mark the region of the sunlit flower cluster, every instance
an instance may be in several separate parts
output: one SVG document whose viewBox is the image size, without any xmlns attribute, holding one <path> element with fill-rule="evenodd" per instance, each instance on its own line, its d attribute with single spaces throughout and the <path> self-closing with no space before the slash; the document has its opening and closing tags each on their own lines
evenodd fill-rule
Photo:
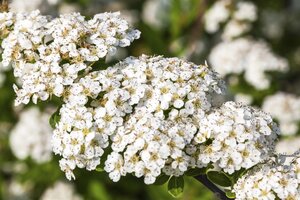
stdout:
<svg viewBox="0 0 300 200">
<path fill-rule="evenodd" d="M 5 34 L 8 29 L 8 36 L 3 38 L 2 47 L 4 50 L 2 56 L 4 66 L 8 66 L 12 61 L 15 77 L 20 78 L 21 86 L 13 86 L 17 95 L 16 102 L 17 105 L 22 103 L 27 104 L 31 97 L 34 104 L 39 99 L 44 101 L 53 95 L 60 97 L 64 95 L 66 87 L 72 85 L 79 75 L 90 69 L 91 64 L 103 58 L 108 54 L 113 54 L 117 47 L 122 47 L 129 46 L 131 42 L 139 37 L 140 32 L 136 30 L 131 29 L 126 21 L 120 18 L 119 13 L 108 13 L 98 14 L 88 21 L 78 13 L 66 14 L 54 19 L 40 15 L 39 10 L 26 14 L 17 13 L 19 14 L 4 13 L 4 19 L 0 20 L 6 22 L 1 27 L 1 35 Z"/>
<path fill-rule="evenodd" d="M 23 111 L 20 115 L 20 118 L 18 122 L 11 132 L 10 135 L 10 146 L 15 156 L 19 159 L 25 159 L 29 157 L 38 163 L 48 162 L 52 157 L 51 152 L 52 154 L 51 141 L 52 130 L 49 124 L 49 120 L 50 114 L 48 113 L 39 111 L 37 107 L 33 107 Z"/>
<path fill-rule="evenodd" d="M 226 172 L 230 174 L 234 173 L 242 168 L 247 169 L 267 159 L 275 146 L 275 140 L 280 131 L 270 116 L 260 111 L 253 108 L 232 102 L 226 102 L 225 104 L 215 111 L 210 114 L 205 118 L 200 121 L 199 126 L 200 128 L 194 139 L 195 142 L 201 144 L 198 162 L 207 164 L 209 163 L 213 163 Z"/>
<path fill-rule="evenodd" d="M 236 2 L 232 0 L 221 0 L 215 2 L 212 6 L 205 14 L 204 20 L 205 24 L 205 30 L 210 33 L 214 33 L 219 30 L 221 25 L 227 22 L 224 29 L 222 36 L 223 39 L 232 39 L 243 34 L 251 29 L 251 22 L 255 21 L 257 17 L 257 12 L 256 7 L 253 3 L 246 1 L 238 1 Z"/>
<path fill-rule="evenodd" d="M 295 200 L 300 199 L 300 187 L 299 183 L 300 173 L 300 158 L 296 158 L 291 163 L 282 165 L 283 164 L 277 164 L 271 163 L 259 166 L 250 171 L 249 173 L 240 178 L 234 186 L 233 192 L 235 192 L 237 200 L 252 199 L 264 199 L 268 200 L 281 199 L 290 199 Z"/>
<path fill-rule="evenodd" d="M 70 88 L 68 97 L 66 97 L 65 103 L 60 110 L 61 118 L 55 129 L 53 137 L 53 143 L 54 153 L 64 156 L 60 163 L 62 170 L 66 172 L 68 178 L 74 177 L 72 170 L 76 167 L 84 167 L 89 170 L 95 169 L 100 163 L 100 159 L 106 147 L 111 143 L 112 151 L 105 162 L 105 169 L 114 181 L 118 181 L 121 175 L 134 172 L 137 177 L 145 176 L 145 182 L 149 184 L 154 182 L 156 177 L 160 174 L 162 169 L 167 173 L 181 175 L 189 165 L 189 156 L 185 152 L 186 145 L 190 143 L 197 130 L 199 122 L 212 107 L 212 95 L 222 93 L 224 85 L 208 67 L 203 65 L 199 66 L 176 58 L 150 57 L 142 56 L 138 58 L 130 57 L 114 66 L 102 71 L 93 72 L 82 78 Z"/>
<path fill-rule="evenodd" d="M 76 192 L 73 186 L 70 184 L 62 182 L 59 181 L 54 184 L 53 187 L 47 189 L 43 194 L 41 198 L 41 200 L 81 200 L 82 198 L 80 195 L 76 194 Z"/>
<path fill-rule="evenodd" d="M 298 130 L 299 129 L 298 124 L 300 120 L 300 97 L 298 97 L 292 94 L 282 93 L 284 92 L 279 92 L 271 96 L 266 97 L 263 103 L 262 109 L 267 112 L 270 113 L 271 116 L 275 118 L 279 121 L 280 128 L 283 134 L 285 135 L 289 135 L 296 134 Z"/>
<path fill-rule="evenodd" d="M 223 77 L 229 74 L 240 74 L 244 72 L 244 77 L 247 82 L 254 87 L 259 90 L 263 89 L 267 89 L 270 85 L 270 81 L 266 73 L 270 71 L 286 71 L 288 68 L 288 64 L 286 60 L 273 54 L 269 46 L 265 42 L 261 41 L 256 41 L 252 39 L 245 38 L 241 38 L 231 41 L 227 41 L 219 43 L 218 45 L 214 47 L 209 56 L 209 60 L 215 70 Z"/>
</svg>

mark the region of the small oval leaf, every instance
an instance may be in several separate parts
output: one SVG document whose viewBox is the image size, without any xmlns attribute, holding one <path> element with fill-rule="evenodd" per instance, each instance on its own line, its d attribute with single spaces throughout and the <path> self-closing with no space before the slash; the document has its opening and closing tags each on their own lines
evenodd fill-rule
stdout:
<svg viewBox="0 0 300 200">
<path fill-rule="evenodd" d="M 232 191 L 227 191 L 226 194 L 227 197 L 231 199 L 235 199 L 235 193 L 231 192 Z"/>
<path fill-rule="evenodd" d="M 56 125 L 60 120 L 59 109 L 57 111 L 52 114 L 49 120 L 49 123 L 52 128 L 55 129 Z"/>
<path fill-rule="evenodd" d="M 208 173 L 207 171 L 207 176 L 210 181 L 218 185 L 223 187 L 227 187 L 231 186 L 231 181 L 223 172 L 213 171 L 209 171 Z"/>
<path fill-rule="evenodd" d="M 155 185 L 162 185 L 166 183 L 170 178 L 170 176 L 165 175 L 161 175 L 159 176 L 158 176 L 154 184 Z"/>
<path fill-rule="evenodd" d="M 174 177 L 175 176 L 171 177 L 171 178 L 168 183 L 168 191 L 173 197 L 177 198 L 181 196 L 183 192 L 184 188 L 184 180 L 183 176 L 178 177 Z"/>
<path fill-rule="evenodd" d="M 97 167 L 95 170 L 98 172 L 103 172 L 105 170 L 101 167 Z"/>
</svg>

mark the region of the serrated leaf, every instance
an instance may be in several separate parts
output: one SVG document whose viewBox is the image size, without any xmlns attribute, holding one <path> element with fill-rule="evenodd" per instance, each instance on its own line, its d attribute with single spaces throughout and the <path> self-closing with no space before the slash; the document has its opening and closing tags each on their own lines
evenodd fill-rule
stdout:
<svg viewBox="0 0 300 200">
<path fill-rule="evenodd" d="M 170 176 L 165 175 L 161 175 L 158 177 L 157 178 L 154 184 L 155 185 L 162 185 L 166 183 L 170 178 Z"/>
<path fill-rule="evenodd" d="M 183 192 L 184 188 L 184 180 L 183 176 L 178 177 L 174 177 L 175 176 L 171 177 L 171 178 L 168 183 L 168 191 L 173 197 L 177 198 L 181 196 Z"/>
<path fill-rule="evenodd" d="M 185 173 L 186 176 L 197 176 L 203 174 L 207 173 L 206 172 L 206 168 L 194 168 L 190 169 L 187 171 Z"/>
<path fill-rule="evenodd" d="M 227 191 L 226 194 L 227 197 L 231 199 L 235 199 L 235 193 L 231 192 L 232 191 Z"/>
<path fill-rule="evenodd" d="M 222 172 L 214 171 L 211 171 L 207 172 L 207 178 L 212 182 L 218 185 L 223 187 L 227 187 L 231 186 L 231 182 L 230 178 L 226 176 L 227 175 Z"/>
<path fill-rule="evenodd" d="M 60 120 L 59 109 L 57 111 L 52 114 L 49 120 L 49 123 L 52 128 L 55 129 L 56 125 Z"/>
</svg>

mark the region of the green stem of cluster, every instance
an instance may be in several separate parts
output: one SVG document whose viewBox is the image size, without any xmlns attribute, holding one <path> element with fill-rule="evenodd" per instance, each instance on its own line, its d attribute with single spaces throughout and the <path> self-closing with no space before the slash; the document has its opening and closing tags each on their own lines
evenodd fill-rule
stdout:
<svg viewBox="0 0 300 200">
<path fill-rule="evenodd" d="M 196 176 L 195 175 L 195 179 L 202 183 L 205 186 L 214 193 L 214 194 L 218 199 L 223 200 L 229 200 L 231 199 L 227 197 L 224 191 L 223 191 L 214 184 L 208 180 L 207 176 L 205 174 L 201 175 L 203 174 Z"/>
</svg>

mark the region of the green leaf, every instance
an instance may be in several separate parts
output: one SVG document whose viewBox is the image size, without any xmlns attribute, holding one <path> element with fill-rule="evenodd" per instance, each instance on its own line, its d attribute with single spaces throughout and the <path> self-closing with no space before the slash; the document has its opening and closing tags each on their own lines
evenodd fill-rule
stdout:
<svg viewBox="0 0 300 200">
<path fill-rule="evenodd" d="M 226 194 L 227 197 L 231 199 L 235 199 L 235 193 L 231 192 L 232 191 L 227 191 Z"/>
<path fill-rule="evenodd" d="M 95 171 L 96 170 L 98 172 L 103 172 L 104 170 L 104 168 L 102 167 L 98 167 L 100 166 L 96 167 Z"/>
<path fill-rule="evenodd" d="M 50 126 L 54 129 L 56 126 L 56 125 L 60 120 L 59 109 L 61 108 L 58 108 L 57 111 L 52 114 L 49 120 L 49 122 Z"/>
<path fill-rule="evenodd" d="M 171 177 L 171 178 L 168 183 L 168 191 L 173 197 L 177 198 L 181 196 L 183 192 L 184 188 L 184 180 L 183 176 L 178 177 L 174 177 L 175 176 Z"/>
<path fill-rule="evenodd" d="M 162 175 L 158 176 L 158 177 L 155 182 L 154 185 L 162 185 L 166 183 L 170 178 L 170 176 L 165 175 Z"/>
<path fill-rule="evenodd" d="M 207 171 L 207 176 L 210 181 L 216 184 L 224 187 L 227 187 L 231 186 L 231 180 L 229 178 L 225 173 L 216 171 L 209 171 L 208 173 Z"/>
<path fill-rule="evenodd" d="M 207 173 L 206 172 L 206 168 L 194 168 L 190 169 L 186 172 L 185 173 L 186 176 L 197 176 L 203 174 Z"/>
<path fill-rule="evenodd" d="M 87 191 L 88 198 L 86 199 L 97 199 L 101 200 L 105 199 L 106 200 L 110 200 L 112 199 L 110 194 L 109 194 L 107 189 L 106 189 L 104 184 L 98 181 L 92 180 L 88 185 L 88 193 Z"/>
</svg>

